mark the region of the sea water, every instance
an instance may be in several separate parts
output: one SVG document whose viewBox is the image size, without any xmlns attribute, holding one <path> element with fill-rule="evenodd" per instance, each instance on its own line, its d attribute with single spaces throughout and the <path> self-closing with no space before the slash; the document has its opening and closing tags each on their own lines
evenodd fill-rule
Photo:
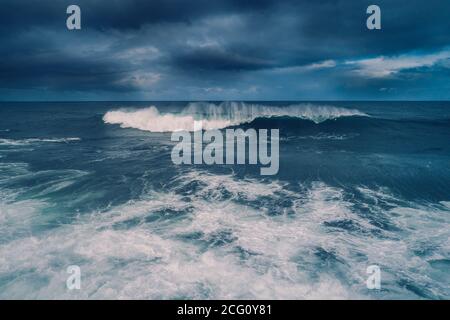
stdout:
<svg viewBox="0 0 450 320">
<path fill-rule="evenodd" d="M 450 299 L 450 104 L 445 102 L 108 102 L 56 103 L 0 103 L 0 299 L 18 298 L 107 299 L 111 298 L 186 299 L 301 299 L 308 298 L 405 299 L 409 298 Z M 206 129 L 280 129 L 280 160 L 278 174 L 261 177 L 259 168 L 251 165 L 176 165 L 171 160 L 171 152 L 176 143 L 171 140 L 171 132 L 190 129 L 194 121 L 202 121 Z M 369 290 L 366 285 L 367 266 L 378 265 L 381 271 L 381 289 Z M 67 266 L 78 265 L 81 271 L 81 290 L 67 290 Z"/>
</svg>

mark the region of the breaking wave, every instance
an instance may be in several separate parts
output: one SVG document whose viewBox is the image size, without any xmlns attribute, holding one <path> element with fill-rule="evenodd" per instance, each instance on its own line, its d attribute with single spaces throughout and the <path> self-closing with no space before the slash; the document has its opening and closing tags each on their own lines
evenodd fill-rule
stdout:
<svg viewBox="0 0 450 320">
<path fill-rule="evenodd" d="M 329 120 L 336 119 L 341 117 L 360 116 L 368 116 L 367 114 L 355 109 L 340 108 L 334 106 L 306 104 L 296 104 L 283 107 L 239 102 L 225 102 L 218 104 L 201 102 L 199 103 L 189 103 L 180 113 L 163 113 L 153 106 L 147 108 L 135 110 L 125 109 L 109 111 L 103 117 L 104 122 L 110 124 L 118 124 L 123 128 L 133 128 L 141 130 L 155 132 L 190 131 L 194 131 L 194 121 L 202 121 L 202 125 L 204 129 L 219 129 L 251 122 L 257 118 L 289 117 L 312 121 L 317 124 Z"/>
</svg>

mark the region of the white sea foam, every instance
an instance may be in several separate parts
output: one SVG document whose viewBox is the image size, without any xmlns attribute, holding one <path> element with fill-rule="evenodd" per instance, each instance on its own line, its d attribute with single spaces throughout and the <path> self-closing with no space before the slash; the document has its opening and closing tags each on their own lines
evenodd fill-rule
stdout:
<svg viewBox="0 0 450 320">
<path fill-rule="evenodd" d="M 33 234 L 34 229 L 47 225 L 55 216 L 48 212 L 41 214 L 49 205 L 42 199 L 51 195 L 52 193 L 60 191 L 70 186 L 80 178 L 89 173 L 79 170 L 58 170 L 38 171 L 34 172 L 29 170 L 29 165 L 25 163 L 0 163 L 0 243 L 5 243 L 16 240 L 23 237 L 28 237 Z M 11 188 L 11 185 L 28 186 L 28 187 Z"/>
<path fill-rule="evenodd" d="M 0 145 L 4 145 L 19 146 L 32 144 L 37 143 L 68 143 L 76 141 L 81 141 L 81 138 L 75 137 L 69 137 L 67 138 L 39 138 L 17 139 L 6 139 L 0 138 Z"/>
<path fill-rule="evenodd" d="M 29 168 L 28 164 L 24 163 L 1 163 L 0 161 L 0 182 L 7 181 L 16 176 L 27 174 L 29 173 L 28 166 Z"/>
<path fill-rule="evenodd" d="M 197 171 L 191 171 L 173 181 L 171 191 L 152 191 L 141 199 L 97 213 L 82 217 L 76 223 L 25 237 L 0 245 L 0 274 L 12 278 L 0 291 L 1 298 L 171 298 L 258 298 L 262 299 L 341 298 L 370 298 L 365 287 L 366 266 L 377 263 L 383 270 L 383 297 L 415 297 L 412 293 L 398 286 L 398 281 L 414 279 L 418 286 L 427 287 L 431 280 L 427 259 L 443 259 L 448 246 L 449 212 L 442 208 L 422 207 L 398 199 L 386 189 L 376 190 L 361 187 L 360 191 L 370 198 L 372 210 L 382 210 L 377 203 L 390 201 L 392 208 L 385 213 L 402 232 L 402 237 L 398 238 L 397 233 L 382 229 L 357 213 L 353 208 L 355 202 L 347 199 L 345 190 L 317 182 L 306 185 L 300 191 L 278 181 L 267 182 L 250 179 L 238 179 L 230 175 L 214 175 Z M 66 277 L 65 266 L 79 264 L 82 271 L 82 291 L 67 291 L 64 287 Z M 358 228 L 351 231 L 325 225 L 337 221 L 352 221 Z M 434 249 L 428 258 L 420 259 L 414 254 L 424 243 Z M 265 204 L 277 206 L 278 214 L 273 215 Z M 437 296 L 446 288 L 433 283 Z M 290 201 L 282 211 L 280 201 Z"/>
<path fill-rule="evenodd" d="M 333 106 L 306 104 L 299 104 L 282 107 L 238 102 L 225 102 L 220 104 L 206 103 L 190 103 L 179 113 L 162 113 L 154 106 L 147 108 L 134 110 L 126 109 L 108 111 L 103 118 L 104 122 L 110 124 L 118 124 L 124 128 L 132 128 L 154 132 L 168 132 L 185 130 L 190 131 L 194 131 L 194 121 L 202 120 L 204 129 L 218 129 L 250 122 L 258 118 L 283 117 L 281 116 L 292 117 L 308 120 L 318 123 L 328 120 L 349 116 L 367 116 L 366 114 L 354 109 L 340 108 Z"/>
<path fill-rule="evenodd" d="M 15 146 L 24 145 L 24 142 L 22 140 L 6 139 L 0 138 L 0 145 L 6 145 Z"/>
<path fill-rule="evenodd" d="M 94 216 L 75 225 L 64 226 L 36 237 L 23 238 L 0 247 L 0 273 L 5 274 L 20 272 L 27 274 L 9 283 L 4 287 L 0 296 L 12 298 L 17 297 L 40 298 L 48 297 L 71 298 L 173 298 L 177 297 L 206 298 L 346 298 L 357 296 L 336 278 L 325 274 L 313 281 L 297 269 L 296 263 L 289 260 L 296 251 L 299 243 L 292 235 L 306 229 L 291 227 L 283 230 L 282 222 L 271 221 L 256 223 L 263 217 L 257 210 L 231 202 L 219 204 L 219 208 L 200 195 L 193 205 L 195 209 L 193 216 L 179 224 L 169 225 L 163 230 L 158 230 L 158 226 L 141 225 L 128 230 L 114 230 L 113 226 L 119 222 L 148 216 L 152 211 L 167 208 L 183 210 L 187 204 L 182 201 L 180 195 L 155 193 L 147 200 L 131 203 Z M 238 237 L 238 244 L 260 256 L 243 263 L 233 251 L 234 244 L 204 251 L 195 244 L 177 238 L 189 233 L 202 232 L 204 241 L 220 232 L 222 228 L 231 229 Z M 66 275 L 63 266 L 74 263 L 79 262 L 83 273 L 82 291 L 69 293 L 62 285 Z M 254 193 L 263 188 L 258 182 L 248 181 L 245 189 L 239 191 L 249 198 L 255 198 Z M 233 190 L 236 195 L 242 183 L 226 177 L 223 181 L 226 189 Z M 214 176 L 197 176 L 207 183 L 205 192 L 218 182 Z M 263 228 L 260 233 L 255 231 L 259 228 Z M 30 283 L 35 285 L 30 291 Z"/>
</svg>

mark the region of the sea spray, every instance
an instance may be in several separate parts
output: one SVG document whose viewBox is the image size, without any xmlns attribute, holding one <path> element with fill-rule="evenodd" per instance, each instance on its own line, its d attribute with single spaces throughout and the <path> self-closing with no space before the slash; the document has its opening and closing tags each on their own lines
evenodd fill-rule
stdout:
<svg viewBox="0 0 450 320">
<path fill-rule="evenodd" d="M 204 130 L 219 129 L 249 123 L 258 118 L 289 117 L 307 120 L 311 121 L 317 124 L 329 120 L 336 119 L 341 117 L 358 116 L 369 116 L 358 110 L 325 105 L 295 104 L 283 107 L 259 104 L 253 104 L 241 102 L 225 102 L 218 104 L 202 102 L 194 102 L 188 104 L 180 113 L 162 113 L 155 106 L 139 109 L 123 109 L 108 111 L 103 118 L 104 122 L 110 124 L 118 124 L 123 128 L 133 128 L 146 131 L 155 132 L 194 131 L 194 121 L 202 121 Z"/>
</svg>

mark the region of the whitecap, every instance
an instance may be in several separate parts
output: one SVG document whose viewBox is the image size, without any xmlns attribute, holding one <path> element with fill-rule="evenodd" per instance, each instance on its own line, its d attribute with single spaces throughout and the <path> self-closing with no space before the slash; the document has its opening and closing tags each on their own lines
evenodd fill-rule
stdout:
<svg viewBox="0 0 450 320">
<path fill-rule="evenodd" d="M 70 137 L 66 138 L 38 138 L 16 139 L 5 139 L 1 138 L 0 141 L 0 145 L 4 145 L 17 146 L 27 145 L 37 143 L 68 143 L 77 141 L 81 141 L 81 138 L 75 137 Z"/>
<path fill-rule="evenodd" d="M 133 110 L 125 109 L 108 111 L 103 118 L 104 122 L 108 124 L 118 124 L 123 128 L 133 128 L 146 131 L 157 132 L 190 131 L 194 131 L 194 121 L 202 121 L 203 129 L 219 129 L 251 122 L 258 118 L 284 117 L 291 117 L 313 121 L 315 123 L 319 123 L 341 117 L 356 116 L 366 116 L 368 115 L 355 109 L 349 109 L 332 106 L 307 104 L 299 104 L 282 107 L 240 102 L 225 102 L 220 104 L 208 103 L 190 103 L 179 113 L 162 113 L 154 106 L 142 109 Z"/>
</svg>

